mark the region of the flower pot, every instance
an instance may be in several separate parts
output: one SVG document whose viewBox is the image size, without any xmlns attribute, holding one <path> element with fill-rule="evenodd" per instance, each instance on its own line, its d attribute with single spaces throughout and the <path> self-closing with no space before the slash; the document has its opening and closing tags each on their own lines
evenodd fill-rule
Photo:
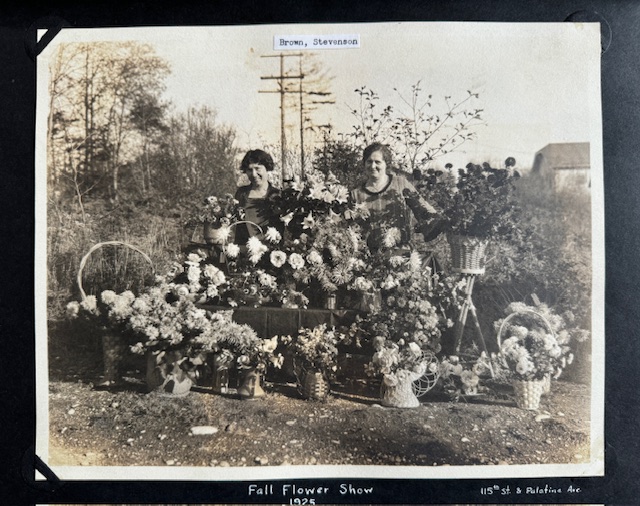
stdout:
<svg viewBox="0 0 640 506">
<path fill-rule="evenodd" d="M 543 386 L 542 395 L 546 395 L 550 393 L 551 389 L 551 376 L 550 374 L 546 374 L 543 379 L 542 382 L 543 382 Z"/>
<path fill-rule="evenodd" d="M 103 365 L 104 369 L 102 385 L 107 385 L 115 383 L 121 380 L 120 371 L 126 347 L 120 334 L 105 333 L 102 337 Z"/>
<path fill-rule="evenodd" d="M 413 383 L 422 376 L 423 372 L 417 372 L 406 370 L 398 370 L 392 375 L 385 375 L 381 385 L 381 402 L 383 406 L 402 408 L 412 408 L 420 406 L 420 403 L 414 392 Z"/>
<path fill-rule="evenodd" d="M 304 399 L 322 401 L 326 400 L 330 390 L 329 384 L 323 373 L 317 370 L 311 369 L 304 372 L 299 382 L 299 391 Z"/>
<path fill-rule="evenodd" d="M 207 244 L 214 245 L 223 245 L 228 241 L 231 230 L 228 226 L 223 226 L 219 224 L 214 224 L 207 222 L 203 224 L 203 236 Z"/>
<path fill-rule="evenodd" d="M 481 275 L 485 273 L 485 254 L 487 245 L 487 241 L 476 237 L 472 237 L 449 234 L 447 237 L 451 250 L 452 271 L 457 273 Z"/>
<path fill-rule="evenodd" d="M 539 407 L 540 399 L 544 389 L 544 380 L 535 380 L 527 381 L 513 380 L 512 384 L 514 391 L 516 403 L 519 408 L 530 410 L 537 410 Z"/>
<path fill-rule="evenodd" d="M 220 354 L 216 354 L 213 359 L 211 385 L 213 393 L 223 394 L 227 394 L 229 390 L 230 367 L 231 361 L 228 357 Z"/>
<path fill-rule="evenodd" d="M 193 380 L 189 374 L 181 368 L 181 364 L 184 359 L 183 353 L 179 351 L 172 351 L 168 352 L 147 352 L 147 362 L 146 379 L 148 390 L 172 396 L 183 396 L 189 393 L 193 384 Z"/>
<path fill-rule="evenodd" d="M 255 368 L 247 368 L 240 371 L 241 376 L 240 381 L 241 383 L 237 390 L 237 392 L 240 398 L 249 400 L 263 397 L 265 393 L 261 385 L 262 381 L 262 374 Z"/>
</svg>

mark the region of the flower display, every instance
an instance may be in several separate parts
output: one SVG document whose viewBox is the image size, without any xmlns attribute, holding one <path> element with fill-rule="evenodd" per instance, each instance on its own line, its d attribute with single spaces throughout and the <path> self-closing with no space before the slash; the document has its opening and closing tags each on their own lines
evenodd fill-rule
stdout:
<svg viewBox="0 0 640 506">
<path fill-rule="evenodd" d="M 501 319 L 494 324 L 497 329 L 502 329 L 503 338 L 497 360 L 498 367 L 506 371 L 511 378 L 521 380 L 539 380 L 548 375 L 554 378 L 559 378 L 566 366 L 572 363 L 574 357 L 571 348 L 571 340 L 580 341 L 588 338 L 588 332 L 581 329 L 570 329 L 571 314 L 557 315 L 547 306 L 543 304 L 534 307 L 521 303 L 511 303 L 506 310 L 509 320 Z"/>
<path fill-rule="evenodd" d="M 302 367 L 307 370 L 311 369 L 315 369 L 325 374 L 329 375 L 337 370 L 338 345 L 346 339 L 346 335 L 335 330 L 335 328 L 328 329 L 326 324 L 315 326 L 313 329 L 303 328 L 294 336 L 284 336 L 279 339 L 293 354 L 297 365 Z"/>
<path fill-rule="evenodd" d="M 509 168 L 501 169 L 491 167 L 488 163 L 478 165 L 469 163 L 464 169 L 458 169 L 457 175 L 444 171 L 428 169 L 416 186 L 418 192 L 429 198 L 434 205 L 440 209 L 446 223 L 445 227 L 450 233 L 487 239 L 494 237 L 507 237 L 518 229 L 519 219 L 519 207 L 515 198 L 515 182 L 519 177 L 519 173 Z"/>
<path fill-rule="evenodd" d="M 239 202 L 230 194 L 225 194 L 223 197 L 211 196 L 206 197 L 196 208 L 187 221 L 186 225 L 191 227 L 200 224 L 208 223 L 217 226 L 228 227 L 236 222 L 244 219 L 244 210 L 239 206 Z"/>
</svg>

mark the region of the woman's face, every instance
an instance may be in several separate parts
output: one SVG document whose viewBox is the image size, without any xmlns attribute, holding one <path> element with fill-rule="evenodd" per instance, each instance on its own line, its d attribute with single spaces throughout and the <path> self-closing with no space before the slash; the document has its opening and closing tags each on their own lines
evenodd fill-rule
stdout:
<svg viewBox="0 0 640 506">
<path fill-rule="evenodd" d="M 268 184 L 268 172 L 265 166 L 260 164 L 252 163 L 247 168 L 245 171 L 250 181 L 252 187 L 262 187 Z"/>
<path fill-rule="evenodd" d="M 365 169 L 366 175 L 369 180 L 373 182 L 381 180 L 386 174 L 386 168 L 387 166 L 381 151 L 373 151 L 369 156 L 364 162 Z"/>
</svg>

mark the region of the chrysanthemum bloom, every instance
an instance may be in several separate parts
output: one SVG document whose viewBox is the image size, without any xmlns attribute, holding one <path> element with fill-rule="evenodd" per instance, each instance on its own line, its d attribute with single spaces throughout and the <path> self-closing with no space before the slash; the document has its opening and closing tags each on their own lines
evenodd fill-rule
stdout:
<svg viewBox="0 0 640 506">
<path fill-rule="evenodd" d="M 225 249 L 225 253 L 229 258 L 234 259 L 238 256 L 240 252 L 240 248 L 237 244 L 231 243 L 230 243 L 225 246 L 224 251 Z"/>
<path fill-rule="evenodd" d="M 225 283 L 226 279 L 224 273 L 218 268 L 213 265 L 209 264 L 205 267 L 204 272 L 205 276 L 210 279 L 215 286 L 219 286 Z"/>
<path fill-rule="evenodd" d="M 268 251 L 268 249 L 257 237 L 253 236 L 247 242 L 247 246 L 250 257 L 251 262 L 255 264 L 261 259 L 264 253 Z"/>
<path fill-rule="evenodd" d="M 68 318 L 76 318 L 78 315 L 80 307 L 79 303 L 76 301 L 72 301 L 67 304 L 66 309 L 66 313 Z"/>
<path fill-rule="evenodd" d="M 97 300 L 95 296 L 93 295 L 89 295 L 80 303 L 81 307 L 85 310 L 91 312 L 95 312 L 97 309 Z"/>
<path fill-rule="evenodd" d="M 394 247 L 401 239 L 401 235 L 400 230 L 396 227 L 392 227 L 386 231 L 383 238 L 383 245 L 386 247 Z"/>
<path fill-rule="evenodd" d="M 101 298 L 104 303 L 110 305 L 114 303 L 115 302 L 117 298 L 117 294 L 112 290 L 104 290 L 101 294 Z"/>
<path fill-rule="evenodd" d="M 277 268 L 279 268 L 283 266 L 287 259 L 287 255 L 283 251 L 275 250 L 277 251 L 272 251 L 270 255 L 270 260 L 272 264 L 273 265 Z"/>
</svg>

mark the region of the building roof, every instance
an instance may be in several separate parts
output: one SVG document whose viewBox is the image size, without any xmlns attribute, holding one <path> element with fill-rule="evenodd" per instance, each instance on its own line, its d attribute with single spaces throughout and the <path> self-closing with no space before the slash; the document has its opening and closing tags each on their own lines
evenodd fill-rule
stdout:
<svg viewBox="0 0 640 506">
<path fill-rule="evenodd" d="M 580 143 L 550 143 L 536 153 L 536 159 L 541 154 L 544 158 L 547 166 L 554 169 L 590 168 L 590 145 L 587 141 Z"/>
</svg>

